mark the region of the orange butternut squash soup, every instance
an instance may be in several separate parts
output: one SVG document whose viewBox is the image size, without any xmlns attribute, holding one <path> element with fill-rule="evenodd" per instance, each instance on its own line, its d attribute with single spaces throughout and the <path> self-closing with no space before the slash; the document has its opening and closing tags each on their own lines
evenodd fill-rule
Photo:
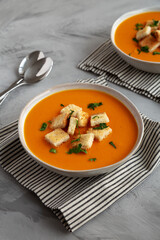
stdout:
<svg viewBox="0 0 160 240">
<path fill-rule="evenodd" d="M 27 115 L 24 126 L 24 134 L 26 143 L 32 153 L 44 162 L 62 169 L 73 170 L 86 170 L 104 167 L 116 163 L 125 157 L 130 153 L 136 142 L 138 133 L 138 128 L 135 119 L 129 110 L 117 99 L 110 95 L 100 91 L 84 89 L 75 89 L 73 90 L 67 90 L 55 93 L 45 98 L 33 107 Z"/>
<path fill-rule="evenodd" d="M 133 57 L 138 59 L 147 61 L 160 62 L 160 12 L 147 12 L 139 14 L 138 14 L 124 20 L 117 28 L 115 34 L 115 42 L 118 48 L 119 48 L 125 53 Z"/>
</svg>

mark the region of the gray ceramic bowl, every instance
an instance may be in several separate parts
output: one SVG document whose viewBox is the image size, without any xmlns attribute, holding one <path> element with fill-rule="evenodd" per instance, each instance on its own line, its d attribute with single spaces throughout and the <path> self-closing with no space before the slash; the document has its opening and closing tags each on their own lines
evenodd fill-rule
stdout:
<svg viewBox="0 0 160 240">
<path fill-rule="evenodd" d="M 44 92 L 37 96 L 28 103 L 22 111 L 19 120 L 19 125 L 18 127 L 20 140 L 24 148 L 29 155 L 36 161 L 43 166 L 54 172 L 72 177 L 89 177 L 95 175 L 103 174 L 104 173 L 109 172 L 121 165 L 123 163 L 135 152 L 139 145 L 142 139 L 144 127 L 143 126 L 143 122 L 141 116 L 139 112 L 135 106 L 129 99 L 119 92 L 109 87 L 106 87 L 94 84 L 70 83 L 69 84 L 65 84 L 56 86 Z M 31 109 L 40 101 L 48 96 L 60 91 L 66 90 L 70 90 L 68 89 L 89 89 L 101 91 L 109 94 L 116 98 L 120 101 L 127 107 L 134 117 L 136 121 L 138 128 L 138 137 L 136 142 L 131 152 L 123 159 L 116 163 L 115 164 L 100 168 L 98 168 L 90 170 L 67 170 L 55 167 L 44 162 L 32 153 L 28 147 L 25 140 L 24 133 L 24 125 L 26 117 Z"/>
<path fill-rule="evenodd" d="M 111 40 L 114 47 L 118 54 L 128 63 L 138 69 L 148 72 L 156 73 L 160 73 L 160 62 L 147 61 L 134 58 L 135 57 L 130 56 L 122 51 L 116 44 L 115 41 L 115 33 L 117 28 L 120 24 L 122 22 L 128 18 L 135 15 L 146 12 L 160 12 L 160 6 L 158 7 L 151 7 L 138 10 L 126 13 L 117 19 L 114 23 L 111 30 Z"/>
</svg>

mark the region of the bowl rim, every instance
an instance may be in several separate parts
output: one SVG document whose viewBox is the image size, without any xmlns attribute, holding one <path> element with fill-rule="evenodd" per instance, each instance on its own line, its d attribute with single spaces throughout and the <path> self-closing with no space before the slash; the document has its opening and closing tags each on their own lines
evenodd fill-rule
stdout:
<svg viewBox="0 0 160 240">
<path fill-rule="evenodd" d="M 158 6 L 156 6 L 144 8 L 139 9 L 127 12 L 123 14 L 118 18 L 115 20 L 112 26 L 111 31 L 111 39 L 112 43 L 116 49 L 126 56 L 127 57 L 133 60 L 137 61 L 141 63 L 145 63 L 156 64 L 156 65 L 160 64 L 160 62 L 153 61 L 149 61 L 138 59 L 129 55 L 124 52 L 116 45 L 114 37 L 115 35 L 116 30 L 119 25 L 125 20 L 135 15 L 137 15 L 141 13 L 150 12 L 160 12 L 160 5 Z M 117 23 L 117 27 L 115 28 L 115 26 Z"/>
<path fill-rule="evenodd" d="M 95 172 L 95 174 L 91 174 L 93 175 L 91 176 L 101 174 L 103 173 L 96 173 L 98 171 L 100 170 L 109 168 L 114 167 L 114 169 L 119 166 L 119 163 L 123 164 L 125 162 L 133 155 L 138 148 L 142 140 L 144 132 L 144 126 L 141 114 L 140 113 L 137 108 L 131 100 L 119 91 L 107 86 L 105 86 L 98 84 L 86 83 L 82 83 L 76 82 L 78 83 L 69 82 L 71 83 L 60 84 L 53 87 L 39 94 L 30 100 L 21 111 L 20 116 L 18 122 L 18 133 L 20 141 L 23 147 L 28 154 L 35 160 L 40 164 L 41 164 L 49 168 L 51 168 L 57 172 L 62 172 L 67 173 L 67 175 L 74 173 L 75 174 L 91 173 Z M 138 123 L 135 117 L 125 104 L 119 99 L 113 95 L 104 91 L 103 90 L 104 88 L 112 91 L 116 93 L 117 94 L 122 96 L 123 100 L 126 100 L 129 105 L 137 112 L 137 115 L 140 121 L 140 133 L 138 129 L 138 134 L 137 139 L 132 149 L 126 157 L 117 162 L 113 164 L 98 168 L 91 169 L 85 170 L 72 170 L 60 168 L 54 166 L 47 163 L 36 156 L 29 148 L 25 140 L 24 133 L 23 128 L 24 130 L 24 126 L 25 120 L 23 121 L 23 115 L 26 111 L 28 107 L 29 106 L 39 98 L 39 101 L 32 106 L 27 113 L 25 117 L 25 119 L 28 114 L 35 105 L 47 97 L 55 93 L 71 89 L 79 89 L 78 86 L 84 86 L 84 88 L 79 88 L 82 89 L 87 89 L 101 91 L 94 88 L 96 87 L 102 88 L 102 91 L 112 96 L 122 103 L 130 112 L 133 116 L 136 122 L 138 128 Z M 62 89 L 58 91 L 52 92 L 56 89 L 69 87 L 76 86 L 78 87 L 76 88 L 72 88 Z M 42 98 L 40 98 L 44 95 L 46 95 Z M 76 175 L 79 176 L 81 175 Z"/>
</svg>

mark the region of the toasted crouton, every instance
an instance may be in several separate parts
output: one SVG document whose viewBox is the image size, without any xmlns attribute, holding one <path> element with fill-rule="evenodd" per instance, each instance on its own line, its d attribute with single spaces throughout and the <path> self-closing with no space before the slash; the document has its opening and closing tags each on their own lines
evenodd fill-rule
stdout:
<svg viewBox="0 0 160 240">
<path fill-rule="evenodd" d="M 109 127 L 106 128 L 101 130 L 98 130 L 91 128 L 88 129 L 87 133 L 93 133 L 94 134 L 94 138 L 98 140 L 99 141 L 101 141 L 105 138 L 111 133 L 112 133 L 112 129 Z"/>
<path fill-rule="evenodd" d="M 153 25 L 153 20 L 147 20 L 146 22 L 146 26 L 150 26 Z"/>
<path fill-rule="evenodd" d="M 77 116 L 77 112 L 83 111 L 82 110 L 82 108 L 73 104 L 69 104 L 69 105 L 63 108 L 63 110 L 62 108 L 60 112 L 63 113 L 67 113 L 68 114 L 72 113 L 72 116 L 75 117 Z"/>
<path fill-rule="evenodd" d="M 88 121 L 89 117 L 89 114 L 87 112 L 81 111 L 79 112 L 77 112 L 78 124 L 79 127 L 83 127 L 87 126 Z"/>
<path fill-rule="evenodd" d="M 81 138 L 80 139 L 80 141 L 76 141 L 72 143 L 73 148 L 74 147 L 79 145 L 79 144 L 83 145 L 80 147 L 83 149 L 87 149 L 91 148 L 91 147 L 93 143 L 94 138 L 94 134 L 92 133 L 89 133 L 85 134 L 81 134 L 80 138 L 78 135 L 75 139 Z"/>
<path fill-rule="evenodd" d="M 147 36 L 151 33 L 151 27 L 149 26 L 145 26 L 143 29 L 138 31 L 136 35 L 136 39 L 139 40 Z"/>
<path fill-rule="evenodd" d="M 160 30 L 156 30 L 155 32 L 155 36 L 158 42 L 160 42 Z"/>
<path fill-rule="evenodd" d="M 69 122 L 68 133 L 68 134 L 73 135 L 74 135 L 74 134 L 78 120 L 77 118 L 73 117 L 71 117 Z"/>
<path fill-rule="evenodd" d="M 151 28 L 151 30 L 155 30 L 159 29 L 160 25 L 160 21 L 158 21 L 158 22 L 155 26 L 154 22 L 155 24 L 154 20 L 149 20 L 146 22 L 146 26 L 150 26 Z"/>
<path fill-rule="evenodd" d="M 104 123 L 108 123 L 109 121 L 109 119 L 106 113 L 104 111 L 103 113 L 99 113 L 97 114 L 91 115 L 90 124 L 92 126 L 99 125 L 97 124 Z"/>
<path fill-rule="evenodd" d="M 68 113 L 67 115 L 67 113 L 63 113 L 57 116 L 52 119 L 52 122 L 50 126 L 53 130 L 54 127 L 54 129 L 59 128 L 65 128 L 67 124 Z"/>
<path fill-rule="evenodd" d="M 154 50 L 160 46 L 160 42 L 159 42 L 151 35 L 150 35 L 146 37 L 140 41 L 139 42 L 140 47 L 143 47 L 148 46 L 148 50 L 149 52 L 153 52 Z"/>
<path fill-rule="evenodd" d="M 56 147 L 63 143 L 64 142 L 65 142 L 70 138 L 68 134 L 69 133 L 67 133 L 61 129 L 59 128 L 58 128 L 53 131 L 45 135 L 45 139 L 50 143 L 54 145 Z"/>
</svg>

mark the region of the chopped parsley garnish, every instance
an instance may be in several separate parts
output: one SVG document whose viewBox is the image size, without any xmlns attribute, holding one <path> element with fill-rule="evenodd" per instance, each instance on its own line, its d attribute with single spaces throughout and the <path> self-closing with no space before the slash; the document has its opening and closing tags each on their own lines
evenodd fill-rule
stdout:
<svg viewBox="0 0 160 240">
<path fill-rule="evenodd" d="M 159 21 L 158 20 L 154 20 L 153 18 L 153 24 L 149 25 L 152 27 L 153 27 L 157 26 Z"/>
<path fill-rule="evenodd" d="M 78 120 L 75 121 L 77 121 L 76 126 L 77 129 L 78 127 Z"/>
<path fill-rule="evenodd" d="M 52 148 L 49 150 L 49 152 L 54 153 L 58 152 L 55 150 L 57 149 Z"/>
<path fill-rule="evenodd" d="M 141 50 L 139 49 L 137 49 L 139 55 L 141 52 Z"/>
<path fill-rule="evenodd" d="M 131 56 L 131 53 L 127 54 L 130 56 Z"/>
<path fill-rule="evenodd" d="M 73 153 L 78 154 L 78 153 L 82 152 L 86 154 L 87 154 L 87 151 L 86 150 L 81 148 L 82 146 L 82 144 L 77 144 L 79 145 L 70 149 L 69 150 L 67 153 L 68 154 L 72 154 Z"/>
<path fill-rule="evenodd" d="M 96 161 L 98 159 L 94 158 L 90 158 L 89 161 Z"/>
<path fill-rule="evenodd" d="M 140 42 L 135 38 L 133 38 L 131 39 L 137 43 Z"/>
<path fill-rule="evenodd" d="M 72 140 L 71 143 L 75 142 L 80 141 L 80 136 L 79 138 Z"/>
<path fill-rule="evenodd" d="M 143 29 L 143 24 L 139 23 L 135 24 L 135 26 L 136 27 L 135 30 L 137 30 L 137 31 L 141 29 Z"/>
<path fill-rule="evenodd" d="M 115 144 L 114 144 L 112 141 L 108 143 L 115 148 L 116 150 L 116 148 Z"/>
<path fill-rule="evenodd" d="M 60 106 L 64 107 L 63 103 L 62 105 L 61 103 Z"/>
<path fill-rule="evenodd" d="M 44 122 L 41 127 L 40 130 L 40 131 L 44 131 L 47 127 L 47 123 Z"/>
<path fill-rule="evenodd" d="M 96 116 L 92 117 L 92 119 L 99 118 L 99 116 L 95 115 Z"/>
<path fill-rule="evenodd" d="M 89 108 L 93 110 L 97 107 L 103 105 L 103 103 L 101 102 L 97 103 L 92 103 L 88 104 L 87 108 Z"/>
<path fill-rule="evenodd" d="M 147 46 L 143 46 L 142 48 L 141 46 L 141 51 L 144 52 L 148 53 L 149 51 L 149 47 Z"/>
<path fill-rule="evenodd" d="M 137 49 L 139 55 L 142 51 L 143 52 L 148 53 L 149 51 L 149 47 L 148 46 L 144 46 L 139 49 Z"/>
<path fill-rule="evenodd" d="M 109 127 L 105 124 L 107 123 L 100 123 L 99 126 L 92 128 L 95 129 L 103 129 Z"/>
<path fill-rule="evenodd" d="M 52 123 L 51 119 L 50 121 L 49 119 L 48 123 Z"/>
<path fill-rule="evenodd" d="M 160 52 L 156 52 L 156 51 L 151 54 L 155 55 L 160 55 Z"/>
<path fill-rule="evenodd" d="M 72 110 L 70 110 L 70 115 L 69 113 L 68 121 L 70 119 L 74 111 Z"/>
<path fill-rule="evenodd" d="M 80 137 L 81 135 L 78 124 L 78 120 L 77 119 L 76 127 L 78 130 Z"/>
</svg>

